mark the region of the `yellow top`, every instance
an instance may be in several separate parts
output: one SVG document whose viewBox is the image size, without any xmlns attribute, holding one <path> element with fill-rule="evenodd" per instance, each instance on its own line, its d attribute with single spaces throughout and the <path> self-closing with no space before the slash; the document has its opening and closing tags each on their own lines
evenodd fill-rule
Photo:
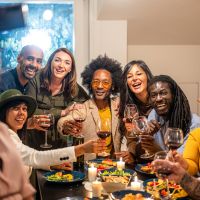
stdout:
<svg viewBox="0 0 200 200">
<path fill-rule="evenodd" d="M 183 154 L 183 158 L 186 159 L 187 162 L 189 166 L 188 168 L 188 172 L 192 175 L 196 175 L 200 170 L 200 128 L 196 128 L 190 132 L 189 136 L 186 142 L 185 148 Z"/>
<path fill-rule="evenodd" d="M 108 118 L 110 121 L 110 132 L 112 132 L 111 125 L 112 127 L 111 112 L 109 107 L 104 108 L 106 109 L 99 109 L 98 112 L 99 110 L 99 114 L 102 124 L 102 126 L 105 127 L 105 122 Z M 106 145 L 107 147 L 106 152 L 110 153 L 112 149 L 112 134 L 110 134 L 110 136 L 106 138 Z"/>
</svg>

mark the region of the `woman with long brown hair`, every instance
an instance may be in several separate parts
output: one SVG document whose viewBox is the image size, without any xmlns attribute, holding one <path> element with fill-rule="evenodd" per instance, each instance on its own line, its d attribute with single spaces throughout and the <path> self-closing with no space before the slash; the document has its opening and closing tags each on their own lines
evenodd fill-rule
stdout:
<svg viewBox="0 0 200 200">
<path fill-rule="evenodd" d="M 76 71 L 74 58 L 72 54 L 68 49 L 64 48 L 59 48 L 52 53 L 49 58 L 45 67 L 39 71 L 35 78 L 31 80 L 28 86 L 27 94 L 33 97 L 37 101 L 38 107 L 35 114 L 44 114 L 44 110 L 54 115 L 55 119 L 55 123 L 54 127 L 56 128 L 57 120 L 61 117 L 67 115 L 70 109 L 73 102 L 83 102 L 89 98 L 83 88 L 79 85 L 77 83 Z M 44 142 L 43 135 L 34 133 L 28 135 L 33 137 L 28 141 L 28 145 L 29 145 L 35 148 L 39 148 L 39 145 Z M 53 135 L 54 140 L 57 140 L 57 134 Z M 56 144 L 56 147 L 59 147 L 61 145 Z"/>
</svg>

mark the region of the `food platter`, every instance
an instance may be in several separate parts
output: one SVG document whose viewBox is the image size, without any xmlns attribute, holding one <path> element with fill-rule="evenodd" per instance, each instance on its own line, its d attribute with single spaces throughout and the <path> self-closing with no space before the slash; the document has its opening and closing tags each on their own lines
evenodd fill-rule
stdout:
<svg viewBox="0 0 200 200">
<path fill-rule="evenodd" d="M 142 197 L 146 198 L 150 198 L 151 196 L 152 195 L 146 192 L 141 191 L 125 190 L 120 190 L 122 191 L 118 191 L 111 193 L 111 197 L 114 199 L 117 199 L 126 200 L 126 198 L 129 199 L 128 196 L 131 195 L 131 196 L 134 195 L 134 196 L 137 195 L 138 197 L 138 194 L 141 198 L 139 199 L 142 199 Z M 132 200 L 134 198 L 133 196 Z"/>
<path fill-rule="evenodd" d="M 152 194 L 158 198 L 161 197 L 165 197 L 166 194 L 167 196 L 167 189 L 165 184 L 166 182 L 164 180 L 155 178 L 156 179 L 149 179 L 143 182 L 144 187 L 147 192 Z M 183 189 L 180 185 L 176 184 L 173 182 L 169 181 L 168 185 L 170 193 L 170 194 L 173 199 L 184 200 L 188 199 L 188 195 Z"/>
<path fill-rule="evenodd" d="M 102 170 L 109 169 L 116 167 L 117 163 L 117 161 L 112 159 L 95 159 L 93 160 L 87 161 L 87 163 L 88 167 L 92 167 L 90 166 L 92 165 L 97 168 L 98 171 Z"/>
<path fill-rule="evenodd" d="M 99 173 L 99 175 L 103 182 L 108 182 L 121 183 L 127 185 L 128 185 L 133 175 L 135 175 L 136 172 L 134 170 L 128 169 L 118 170 L 115 168 L 111 168 L 113 169 L 103 170 Z"/>
<path fill-rule="evenodd" d="M 82 182 L 85 178 L 85 174 L 78 171 L 72 171 L 58 170 L 54 170 L 56 171 L 47 172 L 43 175 L 47 182 L 56 183 L 62 183 L 66 184 L 71 183 Z"/>
<path fill-rule="evenodd" d="M 151 163 L 146 163 L 148 164 L 137 164 L 135 167 L 135 171 L 136 171 L 142 174 L 143 175 L 145 175 L 147 177 L 152 178 L 156 177 L 155 173 L 153 171 Z"/>
</svg>

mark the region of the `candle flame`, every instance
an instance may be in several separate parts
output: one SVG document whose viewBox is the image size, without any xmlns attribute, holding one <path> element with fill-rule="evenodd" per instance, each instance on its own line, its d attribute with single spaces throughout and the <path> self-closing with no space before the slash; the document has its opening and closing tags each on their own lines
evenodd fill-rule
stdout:
<svg viewBox="0 0 200 200">
<path fill-rule="evenodd" d="M 121 163 L 123 160 L 121 156 L 120 159 Z"/>
<path fill-rule="evenodd" d="M 94 168 L 94 164 L 91 164 L 91 168 Z"/>
</svg>

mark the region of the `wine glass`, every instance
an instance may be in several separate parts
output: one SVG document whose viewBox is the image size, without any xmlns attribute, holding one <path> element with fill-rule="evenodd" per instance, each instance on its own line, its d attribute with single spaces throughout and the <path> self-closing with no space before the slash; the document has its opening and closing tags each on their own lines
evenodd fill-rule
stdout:
<svg viewBox="0 0 200 200">
<path fill-rule="evenodd" d="M 103 119 L 97 120 L 96 126 L 96 130 L 97 134 L 100 139 L 105 139 L 111 135 L 111 120 L 108 118 Z M 108 156 L 109 155 L 111 154 L 107 152 L 101 152 L 103 153 L 99 153 L 98 155 L 104 157 Z"/>
<path fill-rule="evenodd" d="M 139 138 L 138 142 L 141 142 L 141 135 L 144 134 L 149 134 L 149 128 L 147 118 L 144 116 L 139 116 L 133 120 L 134 127 L 134 131 L 135 135 Z M 143 149 L 145 150 L 145 153 L 140 156 L 143 159 L 149 159 L 153 157 L 154 155 L 155 154 L 151 154 L 147 149 Z"/>
<path fill-rule="evenodd" d="M 168 147 L 169 151 L 173 151 L 178 149 L 183 143 L 183 131 L 181 129 L 177 128 L 169 128 L 171 127 L 167 128 L 164 138 L 165 145 Z"/>
<path fill-rule="evenodd" d="M 47 124 L 50 124 L 50 127 L 49 128 L 45 130 L 45 143 L 40 145 L 41 148 L 51 148 L 52 146 L 50 143 L 49 145 L 47 141 L 48 139 L 48 130 L 53 130 L 54 125 L 55 123 L 55 119 L 53 114 L 47 114 L 48 118 L 49 116 L 49 121 L 45 123 Z M 44 114 L 46 114 L 46 111 L 44 111 Z"/>
<path fill-rule="evenodd" d="M 169 182 L 167 178 L 167 175 L 168 177 L 171 173 L 171 171 L 167 168 L 160 168 L 162 169 L 158 169 L 156 173 L 156 176 L 161 179 L 163 179 L 164 183 L 166 187 L 167 193 L 168 194 L 163 197 L 164 196 L 160 196 L 161 199 L 166 200 L 171 199 L 171 196 L 168 184 Z M 156 153 L 155 152 L 154 160 L 158 159 L 162 159 L 163 160 L 168 159 L 168 152 L 166 151 L 160 151 Z"/>
<path fill-rule="evenodd" d="M 134 117 L 135 119 L 138 115 L 138 110 L 136 105 L 134 104 L 127 104 L 124 111 L 124 118 L 126 119 L 125 122 L 126 123 L 131 125 L 132 129 L 131 131 L 128 131 L 128 136 L 126 137 L 131 138 L 136 138 L 136 136 L 134 132 L 134 128 L 132 126 L 134 125 L 132 124 Z"/>
<path fill-rule="evenodd" d="M 73 119 L 77 122 L 80 123 L 84 122 L 86 118 L 87 114 L 87 109 L 85 104 L 83 103 L 84 104 L 79 103 L 75 103 L 73 107 L 72 114 Z M 80 138 L 84 138 L 84 137 L 83 133 L 79 133 L 79 135 L 73 137 Z"/>
</svg>

